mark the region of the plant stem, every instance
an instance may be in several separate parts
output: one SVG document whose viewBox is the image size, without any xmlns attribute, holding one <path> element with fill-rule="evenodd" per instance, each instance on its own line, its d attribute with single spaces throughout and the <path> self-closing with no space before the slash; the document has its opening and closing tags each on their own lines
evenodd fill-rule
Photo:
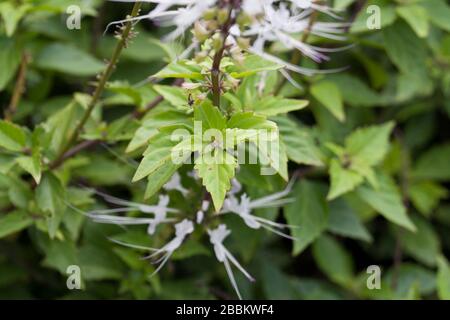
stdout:
<svg viewBox="0 0 450 320">
<path fill-rule="evenodd" d="M 128 21 L 122 31 L 119 42 L 117 44 L 107 67 L 100 77 L 99 82 L 93 94 L 89 104 L 83 116 L 70 136 L 68 140 L 55 159 L 50 165 L 51 168 L 62 161 L 66 153 L 77 140 L 84 126 L 88 120 L 92 112 L 99 100 L 105 88 L 107 82 L 111 76 L 119 59 L 122 50 L 126 47 L 133 27 L 133 21 Z M 132 18 L 136 17 L 139 13 L 141 2 L 135 2 L 130 16 Z"/>
<path fill-rule="evenodd" d="M 215 53 L 211 70 L 211 76 L 212 92 L 213 104 L 219 108 L 220 108 L 220 103 L 222 87 L 220 78 L 221 76 L 220 66 L 226 47 L 226 41 L 228 37 L 231 28 L 234 22 L 233 15 L 232 17 L 233 10 L 233 6 L 230 7 L 229 15 L 227 20 L 221 29 L 223 43 L 221 48 Z"/>
<path fill-rule="evenodd" d="M 400 129 L 396 129 L 394 132 L 396 139 L 400 145 L 401 153 L 401 160 L 400 185 L 400 190 L 402 195 L 404 206 L 408 209 L 410 205 L 409 194 L 409 182 L 410 162 L 408 154 L 408 149 L 404 142 L 403 133 Z M 401 228 L 396 235 L 396 242 L 394 251 L 393 260 L 394 267 L 392 281 L 391 285 L 392 289 L 396 289 L 398 284 L 398 280 L 403 258 L 403 247 L 401 239 L 403 231 Z"/>
<path fill-rule="evenodd" d="M 13 117 L 17 110 L 18 105 L 25 90 L 26 78 L 27 67 L 29 60 L 28 54 L 25 51 L 22 56 L 20 67 L 17 80 L 14 89 L 12 97 L 9 105 L 5 113 L 5 120 L 11 121 Z"/>
</svg>

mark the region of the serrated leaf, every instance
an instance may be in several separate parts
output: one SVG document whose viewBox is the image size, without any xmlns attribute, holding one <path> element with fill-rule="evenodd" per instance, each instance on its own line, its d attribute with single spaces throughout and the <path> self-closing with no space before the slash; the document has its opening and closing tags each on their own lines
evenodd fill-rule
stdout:
<svg viewBox="0 0 450 320">
<path fill-rule="evenodd" d="M 322 81 L 312 85 L 310 90 L 312 95 L 322 104 L 341 122 L 345 120 L 345 116 L 342 96 L 338 86 L 334 82 L 328 81 Z"/>
<path fill-rule="evenodd" d="M 416 228 L 406 213 L 406 209 L 403 203 L 401 195 L 393 179 L 384 175 L 379 175 L 378 179 L 379 185 L 377 190 L 374 189 L 366 185 L 359 187 L 356 191 L 359 197 L 375 210 L 392 222 L 404 227 L 409 230 L 415 232 Z"/>
<path fill-rule="evenodd" d="M 218 108 L 212 105 L 211 101 L 206 101 L 195 108 L 194 113 L 194 120 L 202 123 L 203 132 L 209 129 L 225 130 L 226 126 L 226 119 Z"/>
<path fill-rule="evenodd" d="M 275 130 L 277 127 L 275 123 L 267 120 L 267 118 L 261 115 L 258 115 L 252 112 L 240 112 L 232 115 L 227 123 L 227 128 L 251 129 L 258 129 Z"/>
<path fill-rule="evenodd" d="M 156 170 L 147 177 L 148 181 L 147 186 L 145 193 L 145 199 L 149 198 L 159 191 L 164 184 L 167 183 L 180 166 L 172 163 L 167 163 Z"/>
<path fill-rule="evenodd" d="M 235 170 L 237 166 L 237 162 L 236 159 L 226 152 L 222 150 L 216 150 L 211 158 L 207 159 L 199 157 L 196 160 L 195 168 L 207 191 L 211 194 L 216 212 L 219 212 L 222 207 L 226 193 L 231 187 L 230 181 L 235 175 Z"/>
<path fill-rule="evenodd" d="M 176 150 L 184 151 L 186 152 L 185 156 L 187 157 L 192 149 L 191 143 L 191 139 L 186 139 L 181 142 L 173 141 L 171 136 L 164 133 L 160 133 L 151 140 L 142 160 L 133 178 L 133 182 L 139 181 L 169 163 L 174 163 L 173 158 Z M 183 146 L 183 150 L 179 149 Z"/>
<path fill-rule="evenodd" d="M 156 78 L 173 78 L 194 79 L 199 80 L 203 79 L 203 77 L 200 72 L 201 72 L 201 68 L 199 66 L 187 64 L 186 61 L 180 61 L 172 62 L 156 74 L 153 76 Z"/>
<path fill-rule="evenodd" d="M 185 112 L 174 110 L 170 107 L 166 108 L 158 108 L 151 111 L 144 119 L 141 127 L 137 129 L 132 139 L 127 147 L 126 152 L 128 153 L 133 151 L 146 145 L 151 138 L 158 134 L 158 129 L 160 129 L 167 126 L 171 126 L 177 124 L 185 124 L 191 121 L 187 116 Z"/>
<path fill-rule="evenodd" d="M 17 232 L 26 228 L 31 225 L 33 221 L 30 215 L 25 212 L 21 211 L 14 211 L 0 216 L 0 238 L 2 238 Z"/>
<path fill-rule="evenodd" d="M 12 123 L 0 119 L 0 146 L 5 148 L 11 151 L 22 151 L 25 146 L 26 142 L 26 134 L 22 128 Z"/>
<path fill-rule="evenodd" d="M 187 106 L 188 102 L 188 94 L 183 88 L 175 86 L 168 86 L 156 85 L 152 88 L 165 99 L 164 100 L 169 102 L 173 106 L 179 110 L 186 110 L 190 107 Z"/>
<path fill-rule="evenodd" d="M 291 234 L 296 240 L 294 241 L 293 254 L 297 255 L 318 238 L 328 226 L 329 215 L 329 211 L 326 200 L 326 190 L 322 184 L 305 180 L 300 181 L 302 182 L 297 183 L 292 193 L 295 197 L 295 201 L 284 207 L 284 214 L 289 225 L 300 226 L 297 228 L 291 228 Z"/>
<path fill-rule="evenodd" d="M 374 126 L 358 129 L 351 134 L 346 140 L 346 150 L 351 158 L 356 158 L 365 165 L 374 166 L 380 163 L 384 158 L 388 152 L 390 135 L 394 127 L 394 123 L 390 122 L 379 126 Z"/>
<path fill-rule="evenodd" d="M 315 166 L 322 166 L 323 164 L 321 157 L 321 153 L 319 149 L 315 144 L 311 131 L 306 127 L 301 127 L 294 119 L 287 117 L 277 117 L 273 119 L 278 125 L 280 132 L 281 139 L 284 143 L 286 147 L 286 152 L 290 160 L 291 160 L 299 164 L 303 164 Z"/>
<path fill-rule="evenodd" d="M 327 199 L 332 200 L 350 191 L 352 191 L 364 181 L 364 178 L 358 173 L 350 169 L 343 168 L 338 159 L 332 159 L 331 162 L 329 172 L 331 180 L 331 184 Z"/>
</svg>

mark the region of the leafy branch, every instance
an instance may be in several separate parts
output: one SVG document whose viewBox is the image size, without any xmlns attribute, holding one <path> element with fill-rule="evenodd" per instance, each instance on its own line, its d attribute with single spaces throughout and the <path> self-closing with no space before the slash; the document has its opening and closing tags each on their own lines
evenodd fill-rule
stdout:
<svg viewBox="0 0 450 320">
<path fill-rule="evenodd" d="M 60 165 L 66 157 L 66 153 L 77 140 L 96 105 L 98 102 L 105 88 L 105 86 L 112 74 L 118 61 L 123 49 L 126 48 L 131 36 L 132 36 L 133 22 L 130 20 L 121 28 L 122 32 L 119 36 L 119 40 L 117 44 L 110 60 L 105 70 L 101 75 L 99 81 L 86 110 L 82 118 L 77 125 L 75 129 L 71 134 L 68 140 L 55 159 L 50 165 L 50 168 L 54 168 Z M 136 17 L 139 13 L 141 5 L 141 2 L 135 2 L 131 13 L 130 18 Z"/>
</svg>

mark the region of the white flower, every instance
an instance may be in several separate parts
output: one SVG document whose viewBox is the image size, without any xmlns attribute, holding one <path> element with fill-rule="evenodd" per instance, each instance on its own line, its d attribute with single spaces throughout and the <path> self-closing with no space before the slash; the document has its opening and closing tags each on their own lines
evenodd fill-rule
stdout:
<svg viewBox="0 0 450 320">
<path fill-rule="evenodd" d="M 213 230 L 208 230 L 210 241 L 214 248 L 215 255 L 219 262 L 223 263 L 231 283 L 237 294 L 240 300 L 242 297 L 240 293 L 236 282 L 229 261 L 242 272 L 250 281 L 254 281 L 253 277 L 244 269 L 234 257 L 225 247 L 223 244 L 224 239 L 232 232 L 222 223 L 220 226 Z"/>
<path fill-rule="evenodd" d="M 201 210 L 198 211 L 196 215 L 196 222 L 197 224 L 201 224 L 202 223 L 204 219 L 205 213 L 208 209 L 210 205 L 210 202 L 206 200 L 205 199 L 202 203 L 202 205 Z"/>
<path fill-rule="evenodd" d="M 270 220 L 250 214 L 253 209 L 273 207 L 277 207 L 291 202 L 291 199 L 285 198 L 291 191 L 294 180 L 293 178 L 285 190 L 257 199 L 253 200 L 244 193 L 239 200 L 234 194 L 228 194 L 226 199 L 224 201 L 224 205 L 220 213 L 222 214 L 229 213 L 233 213 L 238 215 L 243 219 L 247 226 L 253 229 L 258 229 L 263 228 L 283 237 L 293 240 L 297 240 L 296 239 L 280 231 L 289 227 L 293 228 L 298 227 L 274 222 Z"/>
<path fill-rule="evenodd" d="M 279 8 L 275 8 L 272 6 L 264 6 L 265 13 L 263 18 L 257 19 L 249 29 L 243 32 L 243 36 L 252 36 L 257 37 L 251 48 L 252 52 L 280 63 L 278 58 L 268 55 L 265 51 L 265 44 L 268 42 L 280 42 L 288 49 L 295 49 L 300 51 L 305 55 L 317 62 L 321 62 L 329 58 L 322 53 L 322 49 L 305 43 L 301 41 L 299 35 L 305 32 L 309 32 L 313 34 L 333 39 L 346 39 L 338 35 L 343 32 L 343 24 L 339 23 L 333 23 L 317 22 L 310 26 L 310 20 L 311 10 L 303 10 L 299 13 L 295 14 L 285 5 L 281 4 Z M 306 70 L 288 63 L 284 63 L 288 69 L 295 72 L 304 73 Z"/>
<path fill-rule="evenodd" d="M 146 2 L 155 3 L 158 5 L 151 11 L 145 15 L 130 19 L 126 19 L 112 23 L 112 24 L 123 23 L 129 21 L 136 21 L 144 19 L 149 19 L 154 21 L 163 26 L 175 26 L 175 30 L 169 34 L 164 38 L 168 41 L 174 40 L 180 36 L 198 20 L 201 18 L 206 11 L 216 4 L 217 0 L 141 0 L 141 2 Z M 136 0 L 111 0 L 109 1 L 124 2 L 136 2 Z"/>
<path fill-rule="evenodd" d="M 181 182 L 181 178 L 178 172 L 175 172 L 175 173 L 172 177 L 163 187 L 164 190 L 168 191 L 172 190 L 176 190 L 183 194 L 183 196 L 186 196 L 189 191 L 182 186 Z"/>
<path fill-rule="evenodd" d="M 185 219 L 175 225 L 175 237 L 169 242 L 161 248 L 159 249 L 136 245 L 123 242 L 112 239 L 111 240 L 116 243 L 133 248 L 149 251 L 153 253 L 143 258 L 146 259 L 152 259 L 160 255 L 162 256 L 158 259 L 153 262 L 160 265 L 156 269 L 151 276 L 152 276 L 159 272 L 168 260 L 177 249 L 181 246 L 184 241 L 186 237 L 194 231 L 194 224 L 189 219 Z"/>
<path fill-rule="evenodd" d="M 148 225 L 147 233 L 150 235 L 154 234 L 157 226 L 162 223 L 167 223 L 175 221 L 173 218 L 167 218 L 167 213 L 177 213 L 178 210 L 168 207 L 169 201 L 169 197 L 166 195 L 160 195 L 158 204 L 154 206 L 127 201 L 96 191 L 94 192 L 103 197 L 107 201 L 113 204 L 126 206 L 112 209 L 96 210 L 87 213 L 88 216 L 98 223 L 102 223 L 122 225 Z M 154 218 L 123 217 L 122 216 L 110 215 L 110 213 L 115 213 L 132 211 L 135 210 L 148 214 L 153 214 Z"/>
</svg>

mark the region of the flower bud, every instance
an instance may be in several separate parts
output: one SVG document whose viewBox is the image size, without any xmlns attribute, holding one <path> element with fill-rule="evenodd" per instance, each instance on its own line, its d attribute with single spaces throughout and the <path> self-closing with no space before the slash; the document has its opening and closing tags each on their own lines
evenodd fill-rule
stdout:
<svg viewBox="0 0 450 320">
<path fill-rule="evenodd" d="M 206 20 L 211 20 L 215 19 L 215 18 L 217 14 L 217 9 L 212 8 L 207 10 L 203 13 L 203 18 Z"/>
<path fill-rule="evenodd" d="M 222 25 L 225 24 L 228 19 L 229 15 L 229 11 L 226 9 L 221 9 L 218 11 L 217 18 L 218 23 Z"/>
<path fill-rule="evenodd" d="M 216 32 L 212 38 L 213 41 L 212 45 L 213 49 L 217 51 L 221 49 L 223 45 L 223 39 L 221 34 Z"/>
<path fill-rule="evenodd" d="M 238 16 L 236 20 L 237 24 L 242 28 L 243 28 L 246 26 L 250 25 L 252 21 L 252 17 L 244 12 L 241 12 Z"/>
<path fill-rule="evenodd" d="M 250 46 L 250 39 L 248 38 L 239 37 L 238 39 L 237 37 L 237 43 L 239 47 L 243 50 L 247 50 Z"/>
<path fill-rule="evenodd" d="M 193 33 L 197 40 L 201 42 L 205 41 L 209 36 L 209 32 L 208 31 L 203 25 L 203 24 L 198 21 L 196 21 L 194 25 Z"/>
</svg>

